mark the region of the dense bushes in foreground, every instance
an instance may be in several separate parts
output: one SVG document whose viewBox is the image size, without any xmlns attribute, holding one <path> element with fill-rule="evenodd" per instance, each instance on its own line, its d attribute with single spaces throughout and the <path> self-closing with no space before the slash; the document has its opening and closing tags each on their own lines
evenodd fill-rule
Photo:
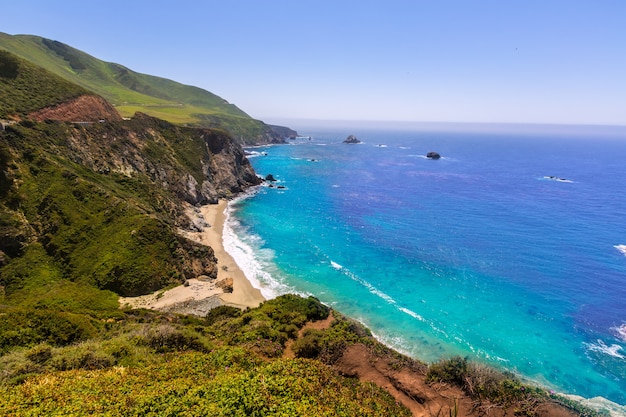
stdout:
<svg viewBox="0 0 626 417">
<path fill-rule="evenodd" d="M 330 310 L 314 299 L 288 295 L 266 302 L 258 308 L 241 312 L 228 307 L 220 307 L 204 318 L 163 314 L 144 310 L 132 310 L 113 320 L 108 319 L 89 340 L 63 346 L 55 346 L 45 343 L 15 349 L 0 358 L 0 415 L 28 416 L 57 414 L 66 415 L 106 414 L 111 415 L 172 415 L 184 411 L 185 415 L 330 416 L 402 416 L 411 414 L 385 391 L 373 385 L 342 377 L 321 361 L 308 359 L 281 359 L 285 342 L 296 337 L 298 332 L 307 321 L 326 318 Z"/>
<path fill-rule="evenodd" d="M 101 312 L 81 315 L 91 324 L 90 332 L 79 342 L 33 342 L 9 349 L 0 359 L 0 415 L 19 416 L 52 415 L 176 415 L 181 413 L 185 415 L 328 416 L 402 416 L 411 414 L 381 388 L 354 378 L 345 378 L 332 369 L 349 346 L 364 345 L 375 360 L 383 359 L 391 369 L 411 369 L 417 375 L 425 375 L 430 383 L 451 383 L 464 389 L 477 405 L 489 404 L 515 411 L 519 416 L 535 416 L 538 405 L 547 401 L 560 402 L 584 416 L 600 415 L 544 390 L 521 383 L 517 378 L 457 357 L 427 366 L 400 354 L 375 341 L 365 327 L 333 311 L 333 324 L 321 330 L 302 329 L 308 321 L 326 319 L 330 310 L 313 298 L 286 295 L 263 303 L 259 308 L 242 311 L 226 306 L 212 310 L 205 318 L 168 314 L 145 310 L 114 311 L 101 306 Z M 283 354 L 288 340 L 297 359 L 286 359 Z M 66 306 L 67 312 L 79 316 L 82 306 L 78 304 Z M 8 327 L 0 328 L 0 335 L 6 335 Z"/>
<path fill-rule="evenodd" d="M 0 414 L 7 415 L 34 416 L 56 414 L 69 415 L 155 416 L 176 415 L 182 412 L 188 416 L 387 416 L 410 416 L 409 411 L 396 404 L 389 394 L 375 386 L 340 377 L 329 368 L 316 361 L 300 359 L 264 361 L 239 348 L 224 348 L 206 354 L 192 353 L 171 356 L 162 363 L 141 368 L 116 367 L 101 371 L 71 371 L 30 379 L 18 388 L 0 387 Z"/>
</svg>

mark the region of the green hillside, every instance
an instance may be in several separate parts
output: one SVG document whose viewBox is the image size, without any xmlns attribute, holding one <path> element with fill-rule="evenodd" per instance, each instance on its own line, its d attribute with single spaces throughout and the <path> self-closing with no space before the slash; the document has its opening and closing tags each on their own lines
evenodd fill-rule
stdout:
<svg viewBox="0 0 626 417">
<path fill-rule="evenodd" d="M 60 103 L 84 94 L 90 94 L 89 91 L 33 64 L 6 51 L 0 50 L 0 118 L 6 118 L 12 115 L 23 116 L 44 107 Z"/>
<path fill-rule="evenodd" d="M 135 72 L 121 65 L 102 61 L 86 53 L 60 42 L 30 35 L 10 35 L 0 32 L 0 48 L 19 56 L 73 83 L 98 94 L 114 105 L 122 116 L 130 117 L 137 111 L 178 124 L 225 129 L 242 143 L 274 142 L 282 140 L 271 128 L 260 121 L 253 119 L 240 109 L 218 96 L 200 88 L 186 85 L 167 79 Z"/>
</svg>

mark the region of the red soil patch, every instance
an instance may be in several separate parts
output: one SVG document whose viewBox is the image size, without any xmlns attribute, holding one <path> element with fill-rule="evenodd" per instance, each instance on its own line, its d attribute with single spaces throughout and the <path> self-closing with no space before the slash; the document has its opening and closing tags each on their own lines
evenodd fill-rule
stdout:
<svg viewBox="0 0 626 417">
<path fill-rule="evenodd" d="M 426 369 L 417 370 L 393 365 L 393 359 L 378 356 L 374 354 L 363 344 L 356 344 L 347 348 L 339 360 L 331 366 L 344 376 L 357 378 L 361 381 L 373 383 L 389 392 L 396 400 L 404 405 L 417 417 L 443 417 L 453 415 L 460 417 L 481 417 L 485 416 L 502 417 L 516 415 L 514 407 L 506 409 L 500 406 L 485 403 L 479 404 L 458 387 L 443 383 L 426 384 Z M 537 406 L 536 417 L 574 417 L 578 415 L 571 411 L 555 404 L 548 403 Z M 310 329 L 322 330 L 328 328 L 334 320 L 332 312 L 327 319 L 308 323 L 300 330 L 298 337 L 301 337 L 305 330 Z M 293 340 L 289 340 L 286 346 L 283 357 L 288 358 L 295 358 L 292 348 Z"/>
</svg>

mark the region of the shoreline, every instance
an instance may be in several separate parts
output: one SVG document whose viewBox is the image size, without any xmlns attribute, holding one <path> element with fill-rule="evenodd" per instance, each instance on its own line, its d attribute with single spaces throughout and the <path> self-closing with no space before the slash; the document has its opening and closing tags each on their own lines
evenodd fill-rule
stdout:
<svg viewBox="0 0 626 417">
<path fill-rule="evenodd" d="M 183 236 L 198 243 L 211 247 L 217 260 L 217 279 L 211 279 L 201 276 L 187 280 L 188 286 L 182 284 L 170 289 L 136 297 L 119 297 L 120 307 L 143 308 L 204 316 L 211 309 L 221 305 L 228 305 L 242 309 L 258 307 L 265 299 L 260 290 L 254 287 L 231 255 L 224 249 L 223 240 L 223 232 L 226 219 L 227 200 L 220 200 L 217 204 L 206 205 L 198 208 L 189 206 L 186 213 L 195 224 L 201 224 L 202 231 L 194 232 L 183 230 L 179 231 Z M 232 292 L 226 292 L 223 288 L 232 288 Z"/>
<path fill-rule="evenodd" d="M 254 287 L 231 255 L 224 249 L 223 240 L 223 232 L 226 219 L 225 211 L 228 206 L 228 200 L 220 200 L 217 205 L 208 205 L 200 207 L 200 212 L 211 227 L 206 227 L 205 231 L 200 233 L 206 238 L 206 243 L 213 248 L 215 256 L 219 262 L 217 264 L 218 268 L 217 282 L 223 279 L 233 278 L 233 292 L 220 294 L 220 298 L 224 304 L 242 308 L 252 307 L 256 307 L 265 300 L 259 289 Z"/>
</svg>

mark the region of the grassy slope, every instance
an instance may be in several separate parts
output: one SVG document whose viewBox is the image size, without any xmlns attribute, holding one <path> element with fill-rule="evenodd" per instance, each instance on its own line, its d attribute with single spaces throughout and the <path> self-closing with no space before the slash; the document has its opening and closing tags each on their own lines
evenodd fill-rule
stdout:
<svg viewBox="0 0 626 417">
<path fill-rule="evenodd" d="M 175 316 L 143 311 L 128 311 L 108 320 L 106 326 L 99 326 L 100 334 L 81 344 L 59 347 L 49 344 L 41 344 L 0 357 L 0 368 L 5 369 L 0 386 L 0 414 L 9 415 L 156 415 L 269 416 L 281 415 L 290 416 L 410 416 L 409 412 L 379 387 L 341 376 L 320 361 L 302 358 L 289 360 L 281 358 L 286 341 L 296 336 L 298 330 L 308 321 L 326 317 L 329 310 L 313 299 L 304 299 L 294 296 L 284 296 L 266 303 L 258 308 L 244 312 L 228 307 L 218 308 L 205 318 Z M 350 338 L 358 338 L 357 334 L 335 329 L 331 338 L 337 348 Z M 339 324 L 338 329 L 349 328 Z"/>
<path fill-rule="evenodd" d="M 97 93 L 116 106 L 118 111 L 124 116 L 129 117 L 138 111 L 173 122 L 209 127 L 218 127 L 228 131 L 242 140 L 254 137 L 265 131 L 266 127 L 262 122 L 253 119 L 234 105 L 219 97 L 205 90 L 166 79 L 149 75 L 137 73 L 119 64 L 104 62 L 85 53 L 62 43 L 31 35 L 11 35 L 0 33 L 0 49 L 5 49 L 46 69 L 69 81 Z"/>
<path fill-rule="evenodd" d="M 5 118 L 16 113 L 21 116 L 44 107 L 60 103 L 72 98 L 85 94 L 90 94 L 89 91 L 58 76 L 47 71 L 41 67 L 34 65 L 28 61 L 6 51 L 0 50 L 0 118 Z"/>
</svg>

